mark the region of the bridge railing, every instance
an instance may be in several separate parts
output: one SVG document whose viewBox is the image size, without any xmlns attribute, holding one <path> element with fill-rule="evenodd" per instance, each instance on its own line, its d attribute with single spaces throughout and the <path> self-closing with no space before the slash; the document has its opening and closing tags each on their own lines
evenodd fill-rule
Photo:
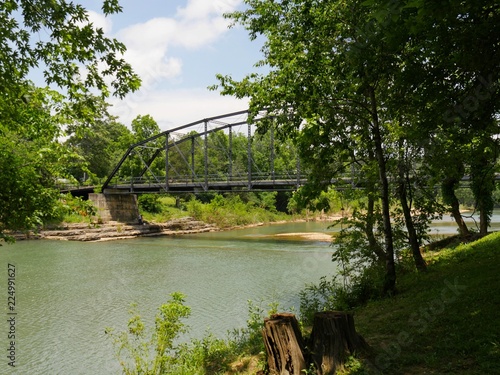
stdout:
<svg viewBox="0 0 500 375">
<path fill-rule="evenodd" d="M 304 183 L 304 178 L 297 174 L 281 174 L 253 173 L 249 175 L 232 176 L 217 174 L 208 174 L 210 175 L 195 178 L 191 175 L 184 175 L 166 180 L 161 180 L 149 176 L 122 178 L 116 178 L 109 183 L 107 189 L 125 189 L 131 192 L 135 191 L 150 192 L 188 191 L 201 190 L 205 191 L 212 190 L 248 190 L 256 189 L 294 190 Z"/>
</svg>

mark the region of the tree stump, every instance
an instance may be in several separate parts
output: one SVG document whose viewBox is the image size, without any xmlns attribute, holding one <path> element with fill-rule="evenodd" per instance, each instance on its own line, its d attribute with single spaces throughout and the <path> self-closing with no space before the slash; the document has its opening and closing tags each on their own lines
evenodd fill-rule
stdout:
<svg viewBox="0 0 500 375">
<path fill-rule="evenodd" d="M 353 314 L 342 312 L 328 311 L 330 312 L 319 312 L 315 314 L 313 324 L 310 340 L 310 346 L 312 350 L 311 356 L 319 375 L 334 375 L 335 371 L 342 368 L 347 358 L 347 353 L 353 354 L 354 352 L 367 350 L 368 346 L 364 339 L 355 330 Z"/>
<path fill-rule="evenodd" d="M 274 375 L 303 375 L 302 370 L 306 369 L 306 362 L 304 356 L 305 345 L 299 327 L 298 323 L 294 315 L 289 313 L 278 313 L 264 320 L 264 328 L 262 332 L 268 359 L 269 374 Z"/>
</svg>

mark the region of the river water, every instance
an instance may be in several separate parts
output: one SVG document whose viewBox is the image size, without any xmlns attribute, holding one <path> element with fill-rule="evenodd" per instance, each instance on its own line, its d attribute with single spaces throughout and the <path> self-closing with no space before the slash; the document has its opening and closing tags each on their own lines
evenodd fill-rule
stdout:
<svg viewBox="0 0 500 375">
<path fill-rule="evenodd" d="M 186 304 L 192 308 L 192 315 L 186 322 L 192 328 L 186 338 L 201 338 L 208 330 L 223 338 L 228 330 L 244 327 L 248 314 L 248 299 L 266 309 L 269 303 L 277 301 L 284 311 L 299 307 L 298 294 L 305 284 L 317 282 L 323 276 L 332 276 L 336 271 L 336 265 L 331 262 L 332 249 L 328 243 L 311 241 L 292 241 L 275 238 L 272 234 L 299 232 L 329 232 L 328 223 L 294 223 L 281 225 L 273 225 L 226 232 L 208 233 L 188 236 L 147 238 L 119 241 L 90 243 L 55 241 L 22 241 L 0 248 L 0 291 L 5 296 L 1 299 L 0 340 L 0 374 L 44 375 L 49 374 L 119 374 L 120 370 L 111 340 L 104 330 L 109 327 L 119 330 L 125 329 L 131 303 L 137 303 L 145 320 L 151 324 L 157 308 L 168 299 L 170 293 L 178 291 L 187 295 Z M 15 266 L 15 291 L 16 295 L 15 316 L 15 369 L 8 366 L 9 335 L 7 282 L 9 263 Z M 447 217 L 434 225 L 434 234 L 447 234 L 457 232 Z M 500 218 L 497 212 L 493 220 L 498 223 Z"/>
<path fill-rule="evenodd" d="M 20 241 L 13 245 L 5 245 L 0 250 L 0 263 L 4 269 L 0 289 L 4 296 L 2 306 L 3 317 L 0 321 L 0 334 L 1 352 L 6 353 L 8 348 L 7 281 L 7 264 L 16 266 L 16 369 L 9 369 L 7 355 L 0 356 L 0 374 L 120 374 L 120 369 L 115 358 L 111 339 L 104 333 L 107 326 L 123 331 L 129 318 L 128 311 L 132 302 L 137 302 L 146 321 L 152 322 L 157 308 L 168 299 L 170 293 L 178 291 L 187 295 L 186 304 L 192 308 L 192 315 L 186 322 L 191 328 L 190 337 L 202 337 L 208 328 L 221 338 L 229 329 L 244 327 L 248 314 L 248 299 L 266 309 L 269 302 L 279 301 L 285 310 L 298 305 L 298 293 L 306 283 L 317 282 L 321 276 L 332 275 L 336 269 L 331 260 L 331 248 L 328 243 L 278 240 L 266 237 L 273 232 L 308 231 L 325 231 L 327 224 L 303 223 L 283 226 L 276 225 L 229 232 L 213 233 L 179 237 L 142 238 L 133 240 L 91 243 L 52 241 Z"/>
</svg>

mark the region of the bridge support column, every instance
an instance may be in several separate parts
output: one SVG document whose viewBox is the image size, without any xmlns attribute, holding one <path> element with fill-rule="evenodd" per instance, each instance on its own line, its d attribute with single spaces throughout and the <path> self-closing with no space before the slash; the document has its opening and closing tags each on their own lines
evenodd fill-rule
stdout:
<svg viewBox="0 0 500 375">
<path fill-rule="evenodd" d="M 124 223 L 137 224 L 139 215 L 137 196 L 134 194 L 103 194 L 89 193 L 89 199 L 97 209 L 98 215 L 104 223 L 111 221 L 116 221 Z"/>
</svg>

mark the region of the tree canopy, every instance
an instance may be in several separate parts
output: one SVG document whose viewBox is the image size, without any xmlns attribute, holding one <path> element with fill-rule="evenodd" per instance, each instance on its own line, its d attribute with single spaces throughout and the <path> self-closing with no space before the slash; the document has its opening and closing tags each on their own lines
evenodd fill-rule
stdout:
<svg viewBox="0 0 500 375">
<path fill-rule="evenodd" d="M 53 188 L 57 178 L 63 177 L 72 155 L 59 141 L 65 130 L 93 119 L 100 109 L 96 95 L 103 99 L 111 95 L 122 97 L 140 87 L 140 80 L 131 67 L 122 57 L 126 47 L 120 42 L 104 35 L 104 31 L 91 23 L 86 9 L 80 4 L 64 0 L 44 0 L 34 1 L 6 0 L 0 2 L 0 179 L 0 237 L 5 237 L 5 230 L 29 229 L 41 223 L 42 218 L 51 214 L 58 196 Z M 108 15 L 122 11 L 118 0 L 103 0 L 102 5 L 103 14 Z M 29 80 L 34 72 L 42 72 L 45 82 L 51 89 L 36 86 Z"/>
<path fill-rule="evenodd" d="M 0 2 L 0 44 L 1 48 L 0 61 L 0 84 L 3 93 L 16 93 L 33 69 L 42 69 L 47 84 L 54 84 L 67 91 L 69 98 L 77 100 L 88 94 L 90 90 L 96 89 L 104 96 L 111 94 L 122 97 L 139 87 L 140 80 L 128 63 L 120 57 L 126 49 L 125 45 L 117 40 L 106 37 L 102 28 L 95 27 L 90 21 L 86 9 L 80 4 L 63 0 L 49 0 L 29 1 L 9 0 Z M 102 6 L 103 14 L 108 15 L 122 11 L 118 0 L 104 0 Z M 19 96 L 28 93 L 17 92 Z"/>
<path fill-rule="evenodd" d="M 219 75 L 219 87 L 223 94 L 250 98 L 250 108 L 256 112 L 265 109 L 276 119 L 276 134 L 294 139 L 314 175 L 309 179 L 316 188 L 307 190 L 316 193 L 327 186 L 331 178 L 347 167 L 355 168 L 364 183 L 369 199 L 364 228 L 366 245 L 386 266 L 386 291 L 395 290 L 395 236 L 406 236 L 418 269 L 426 270 L 419 249 L 427 220 L 439 211 L 432 185 L 450 173 L 459 174 L 458 181 L 469 172 L 481 217 L 486 226 L 492 207 L 492 195 L 498 146 L 500 35 L 495 29 L 500 17 L 500 7 L 493 1 L 466 2 L 455 0 L 432 2 L 424 0 L 407 1 L 371 0 L 367 1 L 325 0 L 321 1 L 301 0 L 274 1 L 268 0 L 246 0 L 247 9 L 226 15 L 249 30 L 250 39 L 264 36 L 263 58 L 255 65 L 268 67 L 268 72 L 263 74 L 252 73 L 239 81 Z M 458 166 L 452 171 L 437 160 L 443 153 L 457 156 L 468 169 Z M 469 151 L 459 157 L 453 150 L 454 140 L 462 140 L 458 147 Z M 383 219 L 374 227 L 377 207 Z M 456 183 L 447 192 L 453 196 Z M 374 230 L 382 230 L 383 236 L 377 236 Z M 482 181 L 476 189 L 474 181 Z"/>
</svg>

